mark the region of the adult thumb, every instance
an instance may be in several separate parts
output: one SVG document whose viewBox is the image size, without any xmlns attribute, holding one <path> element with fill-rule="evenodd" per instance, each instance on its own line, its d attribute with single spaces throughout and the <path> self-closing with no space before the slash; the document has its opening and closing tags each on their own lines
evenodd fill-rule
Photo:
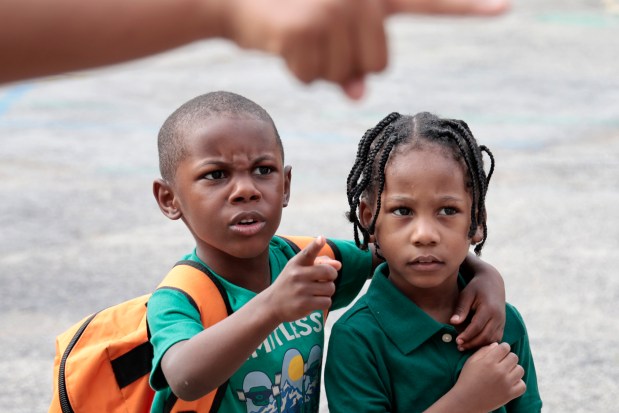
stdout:
<svg viewBox="0 0 619 413">
<path fill-rule="evenodd" d="M 430 1 L 408 0 L 385 0 L 385 6 L 387 14 L 406 13 L 443 14 L 462 15 L 496 15 L 506 12 L 510 6 L 510 0 L 438 0 Z"/>
</svg>

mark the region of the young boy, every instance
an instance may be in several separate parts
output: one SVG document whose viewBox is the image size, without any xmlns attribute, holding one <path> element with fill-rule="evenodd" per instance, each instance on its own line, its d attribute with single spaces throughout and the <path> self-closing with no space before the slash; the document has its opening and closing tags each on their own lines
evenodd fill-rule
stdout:
<svg viewBox="0 0 619 413">
<path fill-rule="evenodd" d="M 181 219 L 195 238 L 196 248 L 183 259 L 195 261 L 209 269 L 223 286 L 233 311 L 228 318 L 204 330 L 198 313 L 184 294 L 172 289 L 157 290 L 148 303 L 148 321 L 155 353 L 150 381 L 157 394 L 151 412 L 201 410 L 194 405 L 189 407 L 182 401 L 192 401 L 218 390 L 211 412 L 293 411 L 314 412 L 318 410 L 320 377 L 324 335 L 323 310 L 340 308 L 351 302 L 373 270 L 372 253 L 357 249 L 354 243 L 331 240 L 342 256 L 339 261 L 317 256 L 326 240 L 320 236 L 297 255 L 285 241 L 274 236 L 280 223 L 282 210 L 289 202 L 292 167 L 284 165 L 283 147 L 275 125 L 265 110 L 250 100 L 229 92 L 214 92 L 194 98 L 177 109 L 166 121 L 160 130 L 158 144 L 162 179 L 154 181 L 154 195 L 164 215 L 173 220 Z M 502 281 L 492 268 L 473 258 L 470 263 L 478 274 L 465 290 L 471 293 L 463 305 L 467 310 L 473 300 L 481 303 L 474 318 L 479 320 L 463 347 L 496 340 L 496 331 L 502 332 L 504 306 Z"/>
</svg>

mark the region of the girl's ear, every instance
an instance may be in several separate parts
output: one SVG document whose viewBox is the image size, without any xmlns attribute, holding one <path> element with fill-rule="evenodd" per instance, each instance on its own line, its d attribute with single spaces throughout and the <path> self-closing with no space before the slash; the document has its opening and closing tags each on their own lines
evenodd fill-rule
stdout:
<svg viewBox="0 0 619 413">
<path fill-rule="evenodd" d="M 284 194 L 283 207 L 287 207 L 289 202 L 290 197 L 291 181 L 291 171 L 292 167 L 288 165 L 289 166 L 285 166 L 284 171 Z"/>
<path fill-rule="evenodd" d="M 370 225 L 372 221 L 374 212 L 373 213 L 373 209 L 365 198 L 360 200 L 359 207 L 359 220 L 362 226 L 367 229 Z M 372 238 L 374 238 L 373 236 L 372 234 Z"/>
<path fill-rule="evenodd" d="M 484 233 L 483 226 L 479 224 L 475 233 L 471 239 L 472 244 L 476 244 L 482 241 L 483 239 Z"/>
<path fill-rule="evenodd" d="M 162 179 L 156 179 L 153 183 L 153 193 L 160 209 L 165 216 L 172 220 L 176 220 L 182 217 L 182 213 L 175 203 L 175 196 L 172 187 L 167 182 Z"/>
</svg>

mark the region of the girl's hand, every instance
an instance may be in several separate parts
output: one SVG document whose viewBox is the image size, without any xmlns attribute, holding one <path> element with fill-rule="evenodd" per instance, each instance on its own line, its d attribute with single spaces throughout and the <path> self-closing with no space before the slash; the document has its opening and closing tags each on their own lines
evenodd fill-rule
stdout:
<svg viewBox="0 0 619 413">
<path fill-rule="evenodd" d="M 510 352 L 510 346 L 506 343 L 493 343 L 480 349 L 467 360 L 453 389 L 458 396 L 462 407 L 460 411 L 481 412 L 492 411 L 506 404 L 513 399 L 522 395 L 526 390 L 526 385 L 523 381 L 524 370 L 518 363 L 518 356 Z"/>
</svg>

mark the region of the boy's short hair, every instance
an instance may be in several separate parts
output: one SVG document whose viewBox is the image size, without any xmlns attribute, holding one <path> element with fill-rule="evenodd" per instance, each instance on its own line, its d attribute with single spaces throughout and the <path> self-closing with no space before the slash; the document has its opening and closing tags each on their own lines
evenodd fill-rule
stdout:
<svg viewBox="0 0 619 413">
<path fill-rule="evenodd" d="M 215 91 L 198 96 L 186 102 L 172 113 L 166 120 L 159 131 L 158 138 L 159 167 L 162 178 L 169 182 L 173 182 L 178 163 L 187 155 L 184 135 L 199 122 L 214 116 L 249 117 L 272 124 L 277 143 L 282 154 L 282 160 L 284 156 L 283 145 L 275 124 L 266 110 L 254 102 L 240 95 L 224 91 Z"/>
</svg>

